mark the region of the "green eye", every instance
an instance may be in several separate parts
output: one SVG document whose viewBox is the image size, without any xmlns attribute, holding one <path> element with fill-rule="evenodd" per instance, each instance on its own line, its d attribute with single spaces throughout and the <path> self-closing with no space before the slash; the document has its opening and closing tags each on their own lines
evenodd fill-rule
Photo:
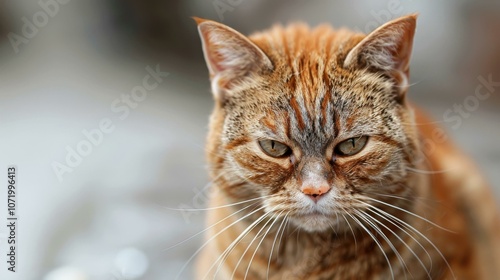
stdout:
<svg viewBox="0 0 500 280">
<path fill-rule="evenodd" d="M 284 157 L 289 155 L 291 151 L 291 149 L 286 145 L 277 141 L 271 140 L 260 140 L 258 142 L 261 148 L 264 152 L 265 153 L 270 156 L 276 158 Z"/>
<path fill-rule="evenodd" d="M 350 156 L 356 154 L 362 150 L 366 144 L 369 137 L 365 136 L 360 136 L 362 137 L 357 137 L 348 139 L 338 144 L 335 148 L 335 150 L 336 154 L 346 156 Z"/>
</svg>

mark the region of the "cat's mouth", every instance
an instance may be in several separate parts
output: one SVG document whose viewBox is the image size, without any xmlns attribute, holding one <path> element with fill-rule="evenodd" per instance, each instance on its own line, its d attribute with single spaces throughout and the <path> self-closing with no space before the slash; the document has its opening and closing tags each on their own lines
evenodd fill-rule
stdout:
<svg viewBox="0 0 500 280">
<path fill-rule="evenodd" d="M 316 209 L 313 210 L 306 213 L 300 213 L 296 215 L 297 217 L 304 218 L 321 217 L 327 217 L 329 216 L 324 213 L 323 213 Z"/>
</svg>

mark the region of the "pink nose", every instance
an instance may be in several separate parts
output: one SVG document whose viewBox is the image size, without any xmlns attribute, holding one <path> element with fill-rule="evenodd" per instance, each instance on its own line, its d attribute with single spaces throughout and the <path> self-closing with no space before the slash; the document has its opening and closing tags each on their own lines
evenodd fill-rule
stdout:
<svg viewBox="0 0 500 280">
<path fill-rule="evenodd" d="M 301 187 L 301 191 L 306 195 L 309 196 L 312 200 L 316 202 L 320 199 L 322 195 L 326 194 L 330 189 L 331 188 L 327 185 L 322 185 L 318 187 L 317 187 L 309 185 L 302 188 Z"/>
</svg>

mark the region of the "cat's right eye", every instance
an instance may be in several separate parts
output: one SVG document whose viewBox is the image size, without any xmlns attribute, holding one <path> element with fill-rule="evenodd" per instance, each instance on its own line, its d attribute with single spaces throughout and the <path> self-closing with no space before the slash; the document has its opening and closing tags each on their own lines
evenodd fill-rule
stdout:
<svg viewBox="0 0 500 280">
<path fill-rule="evenodd" d="M 336 154 L 346 156 L 350 156 L 356 154 L 362 150 L 366 144 L 369 137 L 365 136 L 360 136 L 362 137 L 356 137 L 348 139 L 338 144 L 336 148 L 335 149 Z"/>
<path fill-rule="evenodd" d="M 263 152 L 270 156 L 275 158 L 279 158 L 287 156 L 290 154 L 291 150 L 288 146 L 284 144 L 274 140 L 269 140 L 265 139 L 267 140 L 259 140 L 258 142 Z"/>
</svg>

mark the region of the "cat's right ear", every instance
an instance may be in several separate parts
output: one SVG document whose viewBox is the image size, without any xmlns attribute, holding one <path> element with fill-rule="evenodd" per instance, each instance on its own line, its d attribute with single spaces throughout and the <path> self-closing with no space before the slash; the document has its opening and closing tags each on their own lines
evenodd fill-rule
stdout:
<svg viewBox="0 0 500 280">
<path fill-rule="evenodd" d="M 407 15 L 391 21 L 383 25 L 372 32 L 356 45 L 347 55 L 344 62 L 344 67 L 349 68 L 368 68 L 377 71 L 381 71 L 392 77 L 397 84 L 398 98 L 403 98 L 408 87 L 409 73 L 409 66 L 416 26 L 417 14 Z"/>
<path fill-rule="evenodd" d="M 192 17 L 197 23 L 202 43 L 203 51 L 206 63 L 209 70 L 212 84 L 212 90 L 216 100 L 223 102 L 226 97 L 226 92 L 252 74 L 258 71 L 272 70 L 273 66 L 270 60 L 263 51 L 246 37 L 228 26 L 213 21 Z"/>
</svg>

